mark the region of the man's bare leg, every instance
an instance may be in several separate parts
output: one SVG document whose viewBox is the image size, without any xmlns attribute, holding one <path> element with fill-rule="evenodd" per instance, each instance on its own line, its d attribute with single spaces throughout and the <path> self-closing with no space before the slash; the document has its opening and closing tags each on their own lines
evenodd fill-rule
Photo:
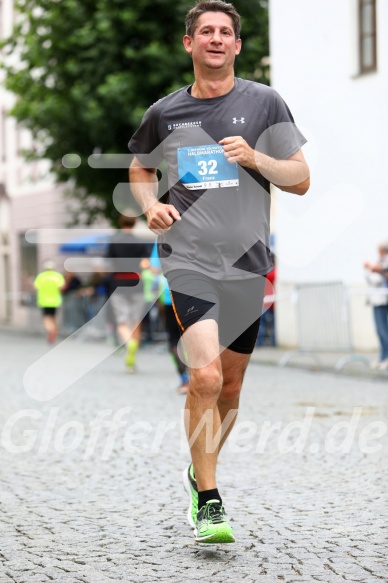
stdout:
<svg viewBox="0 0 388 583">
<path fill-rule="evenodd" d="M 251 354 L 245 354 L 237 353 L 226 348 L 221 354 L 221 361 L 223 381 L 222 389 L 217 402 L 218 410 L 222 426 L 222 435 L 218 453 L 222 448 L 234 425 L 236 420 L 239 406 L 239 401 L 244 375 L 250 359 Z"/>
<path fill-rule="evenodd" d="M 217 543 L 234 542 L 233 531 L 226 518 L 216 480 L 216 467 L 219 451 L 230 432 L 236 418 L 243 376 L 250 357 L 238 354 L 226 349 L 221 357 L 219 353 L 218 326 L 214 320 L 205 320 L 192 325 L 184 334 L 184 343 L 189 359 L 191 377 L 186 405 L 186 428 L 195 474 L 195 479 L 190 468 L 184 472 L 183 477 L 185 488 L 191 498 L 187 514 L 190 525 L 194 527 L 197 542 Z"/>
<path fill-rule="evenodd" d="M 184 343 L 188 356 L 190 367 L 190 376 L 189 389 L 186 404 L 186 416 L 185 423 L 197 482 L 198 490 L 202 491 L 216 488 L 216 465 L 221 434 L 220 429 L 221 421 L 217 403 L 222 387 L 222 375 L 218 341 L 218 326 L 214 320 L 204 320 L 194 324 L 184 333 Z M 201 422 L 208 420 L 201 428 Z"/>
<path fill-rule="evenodd" d="M 55 316 L 48 315 L 44 315 L 43 320 L 43 324 L 45 329 L 47 333 L 47 338 L 50 343 L 54 342 L 57 336 L 57 332 L 58 332 L 56 320 Z"/>
<path fill-rule="evenodd" d="M 128 372 L 135 372 L 135 364 L 136 354 L 140 344 L 141 338 L 141 324 L 139 323 L 136 328 L 132 330 L 132 329 L 129 325 L 125 323 L 117 324 L 117 330 L 118 334 L 122 341 L 124 341 L 126 345 L 126 350 L 125 363 L 127 367 Z"/>
<path fill-rule="evenodd" d="M 185 334 L 185 345 L 188 352 L 191 369 L 190 386 L 186 404 L 187 417 L 186 422 L 186 430 L 190 445 L 191 453 L 199 491 L 216 488 L 216 467 L 218 455 L 232 429 L 236 419 L 239 405 L 239 397 L 245 372 L 251 355 L 242 354 L 226 349 L 218 356 L 219 349 L 217 324 L 212 320 L 206 320 L 193 325 Z M 199 428 L 206 417 L 206 422 Z M 209 436 L 211 426 L 213 430 Z"/>
<path fill-rule="evenodd" d="M 132 331 L 128 324 L 122 323 L 117 325 L 117 332 L 121 340 L 126 344 L 132 339 L 140 342 L 141 336 L 141 323 Z"/>
</svg>

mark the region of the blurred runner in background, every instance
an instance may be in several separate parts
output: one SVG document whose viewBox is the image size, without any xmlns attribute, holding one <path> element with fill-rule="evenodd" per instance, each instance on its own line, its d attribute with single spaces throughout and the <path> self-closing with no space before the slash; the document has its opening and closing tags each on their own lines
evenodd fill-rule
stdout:
<svg viewBox="0 0 388 583">
<path fill-rule="evenodd" d="M 135 372 L 136 360 L 136 355 L 141 339 L 141 318 L 144 308 L 143 283 L 140 276 L 141 271 L 140 262 L 142 258 L 149 258 L 153 244 L 142 240 L 133 234 L 133 229 L 136 223 L 136 211 L 127 208 L 119 218 L 120 231 L 113 236 L 109 244 L 106 257 L 110 259 L 112 273 L 111 274 L 109 287 L 111 305 L 117 327 L 117 333 L 122 342 L 126 344 L 125 362 L 128 372 Z M 125 266 L 125 259 L 136 261 L 136 269 L 133 271 L 133 265 L 127 268 Z"/>
<path fill-rule="evenodd" d="M 54 270 L 56 266 L 53 260 L 46 260 L 43 265 L 43 271 L 35 277 L 34 286 L 37 291 L 37 305 L 41 308 L 43 317 L 43 325 L 47 333 L 47 339 L 49 343 L 54 343 L 57 337 L 58 331 L 57 318 L 57 309 L 62 305 L 62 295 L 61 291 L 65 284 L 65 280 L 62 274 Z"/>
</svg>

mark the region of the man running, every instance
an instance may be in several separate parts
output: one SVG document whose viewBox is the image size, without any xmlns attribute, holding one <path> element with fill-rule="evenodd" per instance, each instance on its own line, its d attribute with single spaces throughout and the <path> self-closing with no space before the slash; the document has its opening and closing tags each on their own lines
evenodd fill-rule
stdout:
<svg viewBox="0 0 388 583">
<path fill-rule="evenodd" d="M 190 499 L 188 519 L 195 532 L 196 541 L 202 543 L 218 543 L 235 542 L 233 531 L 226 518 L 216 479 L 217 457 L 235 422 L 244 374 L 256 341 L 259 327 L 265 276 L 273 269 L 269 248 L 270 182 L 285 191 L 301 195 L 309 189 L 309 170 L 301 150 L 306 140 L 296 127 L 289 109 L 280 96 L 269 87 L 234 77 L 234 60 L 241 50 L 240 18 L 233 5 L 219 0 L 201 0 L 186 15 L 186 33 L 183 39 L 184 48 L 192 57 L 195 82 L 161 99 L 146 112 L 140 127 L 129 142 L 129 149 L 135 156 L 130 169 L 131 187 L 147 218 L 149 228 L 159 233 L 159 256 L 171 290 L 175 314 L 183 334 L 182 338 L 190 367 L 190 380 L 186 406 L 186 429 L 193 461 L 182 476 Z M 156 168 L 164 158 L 168 166 L 169 190 L 168 204 L 159 203 Z M 209 423 L 201 424 L 204 419 L 211 422 L 211 438 L 209 443 Z"/>
<path fill-rule="evenodd" d="M 54 261 L 50 260 L 46 260 L 43 265 L 43 271 L 37 275 L 34 281 L 34 286 L 37 291 L 37 305 L 42 309 L 43 323 L 44 327 L 47 333 L 47 341 L 51 344 L 55 342 L 58 333 L 57 316 L 57 310 L 62 304 L 62 290 L 65 285 L 65 280 L 62 274 L 56 271 L 56 266 Z"/>
<path fill-rule="evenodd" d="M 111 264 L 112 271 L 109 280 L 109 288 L 110 300 L 119 338 L 126 346 L 125 362 L 127 372 L 132 373 L 136 372 L 136 355 L 141 339 L 141 314 L 144 310 L 143 284 L 140 274 L 140 259 L 149 257 L 153 244 L 137 238 L 133 233 L 136 222 L 135 210 L 127 209 L 119 217 L 119 223 L 120 231 L 114 234 L 110 241 L 106 254 Z M 123 262 L 133 257 L 137 262 L 136 271 L 123 271 Z"/>
</svg>

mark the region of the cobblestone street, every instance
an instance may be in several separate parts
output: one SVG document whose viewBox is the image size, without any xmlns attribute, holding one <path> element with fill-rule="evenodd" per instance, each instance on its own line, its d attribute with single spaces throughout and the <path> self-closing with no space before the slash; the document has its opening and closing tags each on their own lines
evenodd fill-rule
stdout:
<svg viewBox="0 0 388 583">
<path fill-rule="evenodd" d="M 180 477 L 189 460 L 181 419 L 185 398 L 174 393 L 178 380 L 169 356 L 158 347 L 146 347 L 139 352 L 139 373 L 130 376 L 125 372 L 122 352 L 109 356 L 61 394 L 47 401 L 38 401 L 27 394 L 22 384 L 25 370 L 50 350 L 43 339 L 0 332 L 1 426 L 0 583 L 59 583 L 166 582 L 263 583 L 350 582 L 385 583 L 388 579 L 388 493 L 388 438 L 387 434 L 388 388 L 386 381 L 251 364 L 247 372 L 238 421 L 222 453 L 218 471 L 220 492 L 236 537 L 236 544 L 198 546 L 186 521 L 187 500 Z M 102 350 L 101 343 L 73 340 L 73 349 L 63 343 L 60 366 L 49 372 L 52 386 L 73 366 L 75 346 L 78 359 L 91 359 Z"/>
</svg>

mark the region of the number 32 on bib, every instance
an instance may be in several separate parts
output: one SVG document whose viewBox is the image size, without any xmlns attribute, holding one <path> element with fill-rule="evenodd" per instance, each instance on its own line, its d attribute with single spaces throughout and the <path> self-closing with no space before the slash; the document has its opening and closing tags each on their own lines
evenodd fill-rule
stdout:
<svg viewBox="0 0 388 583">
<path fill-rule="evenodd" d="M 179 179 L 186 188 L 190 190 L 216 188 L 235 187 L 239 185 L 238 171 L 238 167 L 237 163 L 230 164 L 225 157 L 222 146 L 216 144 L 209 145 L 178 148 L 177 152 L 178 164 L 178 173 Z"/>
</svg>

